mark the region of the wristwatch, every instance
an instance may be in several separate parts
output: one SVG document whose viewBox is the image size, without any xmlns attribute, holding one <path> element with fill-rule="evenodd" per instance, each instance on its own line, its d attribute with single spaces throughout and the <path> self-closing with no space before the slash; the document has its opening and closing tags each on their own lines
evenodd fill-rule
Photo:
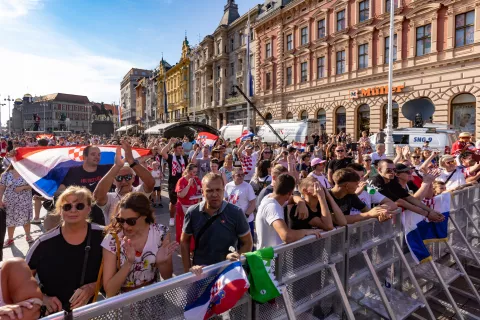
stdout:
<svg viewBox="0 0 480 320">
<path fill-rule="evenodd" d="M 130 168 L 131 168 L 135 167 L 138 163 L 139 164 L 138 160 L 134 160 L 132 164 L 130 164 Z"/>
</svg>

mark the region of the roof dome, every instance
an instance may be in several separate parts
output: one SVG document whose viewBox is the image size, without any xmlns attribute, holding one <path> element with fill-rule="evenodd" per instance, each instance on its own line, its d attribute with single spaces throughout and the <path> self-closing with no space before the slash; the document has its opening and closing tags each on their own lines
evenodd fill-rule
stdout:
<svg viewBox="0 0 480 320">
<path fill-rule="evenodd" d="M 31 95 L 27 93 L 27 94 L 24 95 L 24 99 L 26 96 L 27 98 L 31 98 L 32 96 Z"/>
<path fill-rule="evenodd" d="M 22 99 L 18 98 L 14 101 L 17 102 L 22 102 Z"/>
</svg>

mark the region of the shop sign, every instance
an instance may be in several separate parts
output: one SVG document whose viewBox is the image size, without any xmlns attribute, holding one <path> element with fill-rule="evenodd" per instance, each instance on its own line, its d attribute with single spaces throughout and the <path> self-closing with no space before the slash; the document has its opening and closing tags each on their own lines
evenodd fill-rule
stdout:
<svg viewBox="0 0 480 320">
<path fill-rule="evenodd" d="M 356 99 L 362 97 L 368 97 L 388 94 L 388 86 L 382 86 L 380 87 L 376 87 L 363 89 L 359 89 L 350 91 L 350 99 Z M 392 88 L 392 92 L 393 94 L 397 93 L 401 93 L 405 87 L 404 85 L 399 85 L 401 86 L 396 86 Z"/>
</svg>

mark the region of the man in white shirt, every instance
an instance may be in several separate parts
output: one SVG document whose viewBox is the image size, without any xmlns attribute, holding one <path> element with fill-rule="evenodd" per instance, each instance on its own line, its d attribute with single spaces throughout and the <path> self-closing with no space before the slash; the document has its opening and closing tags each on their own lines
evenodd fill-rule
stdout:
<svg viewBox="0 0 480 320">
<path fill-rule="evenodd" d="M 382 160 L 387 158 L 385 152 L 385 144 L 381 143 L 376 145 L 376 152 L 374 152 L 370 155 L 372 160 L 372 163 L 376 163 L 374 162 L 377 161 Z"/>
<path fill-rule="evenodd" d="M 444 169 L 440 175 L 436 179 L 436 181 L 440 181 L 445 183 L 447 191 L 453 190 L 460 186 L 466 185 L 465 175 L 464 177 L 463 169 L 459 168 L 456 163 L 455 157 L 450 155 L 445 155 L 441 157 L 439 163 L 440 167 Z"/>
<path fill-rule="evenodd" d="M 255 209 L 256 205 L 256 197 L 252 186 L 248 183 L 244 181 L 245 174 L 241 168 L 234 168 L 233 174 L 233 180 L 225 185 L 225 195 L 226 201 L 237 206 L 243 211 L 247 218 L 253 236 L 254 224 L 254 217 L 253 213 Z"/>
<path fill-rule="evenodd" d="M 97 185 L 93 193 L 94 199 L 103 212 L 105 220 L 105 225 L 109 224 L 111 219 L 115 214 L 114 210 L 122 197 L 128 193 L 133 192 L 143 192 L 148 198 L 153 190 L 155 185 L 155 181 L 150 172 L 143 166 L 139 164 L 137 160 L 134 160 L 131 147 L 125 140 L 122 144 L 125 154 L 125 159 L 121 158 L 121 146 L 117 147 L 114 166 L 108 172 L 100 181 Z M 132 187 L 135 179 L 135 175 L 138 175 L 140 179 L 143 183 L 136 187 Z M 108 192 L 113 184 L 115 184 L 115 192 Z"/>
<path fill-rule="evenodd" d="M 257 236 L 257 245 L 256 249 L 260 249 L 285 243 L 291 243 L 309 235 L 315 235 L 317 238 L 320 237 L 320 230 L 310 229 L 293 230 L 289 228 L 285 221 L 284 210 L 283 205 L 290 199 L 295 187 L 295 178 L 288 174 L 283 174 L 278 177 L 272 194 L 263 199 L 258 209 L 255 221 Z"/>
</svg>

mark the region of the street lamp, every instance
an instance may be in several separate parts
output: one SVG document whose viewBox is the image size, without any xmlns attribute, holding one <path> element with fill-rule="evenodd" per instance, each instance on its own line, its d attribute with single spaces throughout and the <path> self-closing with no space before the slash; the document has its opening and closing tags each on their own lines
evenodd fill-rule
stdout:
<svg viewBox="0 0 480 320">
<path fill-rule="evenodd" d="M 390 15 L 389 50 L 389 59 L 388 82 L 388 100 L 387 121 L 385 145 L 386 147 L 386 155 L 390 158 L 394 156 L 394 143 L 392 133 L 393 135 L 393 118 L 392 113 L 393 105 L 392 107 L 393 99 L 392 93 L 393 79 L 393 66 L 394 44 L 394 22 L 395 4 L 395 0 L 390 0 Z"/>
<path fill-rule="evenodd" d="M 3 103 L 0 103 L 0 132 L 2 132 L 1 116 L 1 111 L 2 107 L 6 105 L 5 103 L 1 104 Z"/>
<path fill-rule="evenodd" d="M 15 100 L 13 98 L 12 100 L 8 94 L 8 98 L 5 98 L 4 101 L 8 101 L 8 105 L 9 109 L 8 118 L 9 119 L 8 124 L 8 130 L 9 134 L 11 133 L 11 129 L 10 112 L 10 102 Z"/>
</svg>

